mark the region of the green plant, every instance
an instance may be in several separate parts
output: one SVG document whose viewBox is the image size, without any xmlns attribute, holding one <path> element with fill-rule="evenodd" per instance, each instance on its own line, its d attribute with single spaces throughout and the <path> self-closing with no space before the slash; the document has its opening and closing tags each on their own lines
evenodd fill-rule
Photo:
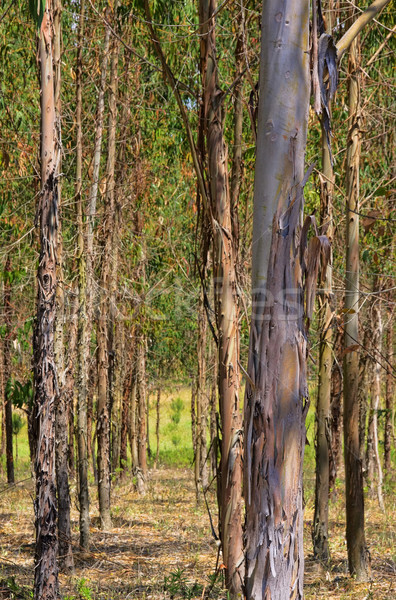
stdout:
<svg viewBox="0 0 396 600">
<path fill-rule="evenodd" d="M 81 600 L 91 600 L 92 598 L 92 592 L 90 588 L 87 584 L 87 581 L 84 577 L 77 582 L 77 589 L 80 599 Z"/>
<path fill-rule="evenodd" d="M 181 413 L 184 407 L 184 405 L 183 400 L 179 397 L 174 399 L 173 399 L 171 403 L 171 413 L 170 417 L 172 421 L 175 425 L 179 424 L 181 416 Z"/>
<path fill-rule="evenodd" d="M 178 568 L 169 575 L 164 578 L 164 591 L 168 592 L 172 598 L 177 597 L 184 598 L 188 600 L 202 593 L 202 586 L 196 582 L 189 584 L 187 577 L 183 569 Z"/>
<path fill-rule="evenodd" d="M 16 462 L 18 459 L 18 435 L 21 430 L 23 426 L 24 422 L 22 418 L 18 413 L 14 412 L 13 411 L 12 418 L 12 427 L 13 435 L 15 436 L 16 450 Z"/>
</svg>

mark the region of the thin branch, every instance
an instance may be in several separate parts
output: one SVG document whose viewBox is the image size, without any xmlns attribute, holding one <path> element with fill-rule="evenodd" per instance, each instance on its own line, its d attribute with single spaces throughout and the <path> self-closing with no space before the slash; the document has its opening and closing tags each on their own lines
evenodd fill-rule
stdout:
<svg viewBox="0 0 396 600">
<path fill-rule="evenodd" d="M 389 4 L 390 0 L 375 0 L 356 20 L 337 43 L 338 56 L 337 57 L 339 63 L 343 56 L 350 46 L 352 42 L 356 37 L 369 22 L 371 22 L 378 13 Z"/>
</svg>

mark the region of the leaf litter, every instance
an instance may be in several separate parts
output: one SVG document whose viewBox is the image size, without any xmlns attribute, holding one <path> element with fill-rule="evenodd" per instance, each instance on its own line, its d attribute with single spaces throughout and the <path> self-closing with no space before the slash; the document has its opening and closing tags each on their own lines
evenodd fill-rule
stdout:
<svg viewBox="0 0 396 600">
<path fill-rule="evenodd" d="M 203 501 L 197 507 L 192 470 L 180 468 L 163 468 L 151 471 L 146 496 L 140 496 L 135 490 L 131 479 L 116 483 L 112 490 L 113 528 L 110 533 L 99 530 L 98 506 L 95 488 L 91 485 L 91 552 L 82 552 L 78 545 L 78 512 L 76 506 L 76 490 L 72 488 L 72 533 L 76 572 L 72 575 L 60 574 L 61 595 L 64 600 L 145 600 L 216 598 L 225 600 L 228 596 L 223 588 L 223 569 L 214 577 L 216 565 L 222 566 L 221 557 L 217 564 L 217 547 L 210 530 L 209 518 Z M 341 487 L 330 508 L 330 540 L 331 562 L 326 566 L 319 566 L 312 558 L 311 528 L 313 512 L 312 482 L 308 482 L 304 530 L 306 564 L 305 573 L 305 600 L 321 599 L 392 600 L 396 597 L 396 503 L 393 496 L 389 495 L 385 514 L 380 511 L 374 499 L 367 499 L 366 518 L 366 534 L 372 562 L 372 581 L 365 583 L 356 582 L 348 576 L 344 535 L 345 527 Z M 33 580 L 34 534 L 33 499 L 34 488 L 32 482 L 24 482 L 0 494 L 0 599 L 30 598 Z M 208 497 L 213 519 L 216 524 L 215 493 L 210 491 Z"/>
</svg>

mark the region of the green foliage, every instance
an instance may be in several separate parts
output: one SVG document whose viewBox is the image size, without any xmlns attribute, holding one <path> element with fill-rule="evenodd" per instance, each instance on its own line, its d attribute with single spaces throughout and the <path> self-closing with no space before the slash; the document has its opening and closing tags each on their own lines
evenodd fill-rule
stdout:
<svg viewBox="0 0 396 600">
<path fill-rule="evenodd" d="M 202 586 L 196 582 L 190 583 L 184 569 L 177 568 L 175 571 L 171 572 L 169 576 L 165 576 L 164 581 L 164 591 L 169 593 L 171 598 L 181 598 L 189 600 L 197 596 L 202 594 Z"/>
<path fill-rule="evenodd" d="M 29 7 L 30 13 L 36 25 L 38 30 L 40 30 L 42 22 L 44 15 L 46 0 L 29 0 Z"/>
<path fill-rule="evenodd" d="M 30 600 L 33 596 L 33 592 L 29 587 L 20 585 L 16 581 L 14 576 L 10 576 L 0 580 L 0 585 L 1 591 L 7 593 L 7 598 L 10 600 Z"/>
<path fill-rule="evenodd" d="M 33 383 L 31 379 L 29 379 L 24 383 L 17 380 L 11 378 L 7 381 L 6 388 L 6 392 L 11 398 L 13 405 L 21 409 L 25 407 L 29 410 L 33 407 Z"/>
<path fill-rule="evenodd" d="M 13 411 L 12 418 L 12 425 L 13 435 L 17 436 L 21 430 L 24 424 L 24 420 L 22 418 L 18 413 L 14 412 Z"/>
<path fill-rule="evenodd" d="M 85 578 L 81 578 L 77 583 L 77 589 L 79 596 L 80 600 L 91 600 L 92 598 L 92 591 L 90 587 L 88 586 L 87 581 Z"/>
<path fill-rule="evenodd" d="M 171 401 L 171 418 L 172 422 L 176 425 L 180 423 L 181 413 L 184 407 L 184 405 L 183 400 L 179 397 L 178 397 Z"/>
</svg>

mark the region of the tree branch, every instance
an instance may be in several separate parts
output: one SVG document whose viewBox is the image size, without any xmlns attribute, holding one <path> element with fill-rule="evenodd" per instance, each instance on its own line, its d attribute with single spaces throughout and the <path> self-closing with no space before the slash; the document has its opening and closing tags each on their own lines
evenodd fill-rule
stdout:
<svg viewBox="0 0 396 600">
<path fill-rule="evenodd" d="M 338 42 L 336 46 L 338 53 L 338 62 L 340 62 L 343 56 L 349 48 L 352 42 L 365 26 L 384 8 L 389 4 L 390 0 L 375 0 L 356 20 L 353 24 L 346 32 Z"/>
</svg>

